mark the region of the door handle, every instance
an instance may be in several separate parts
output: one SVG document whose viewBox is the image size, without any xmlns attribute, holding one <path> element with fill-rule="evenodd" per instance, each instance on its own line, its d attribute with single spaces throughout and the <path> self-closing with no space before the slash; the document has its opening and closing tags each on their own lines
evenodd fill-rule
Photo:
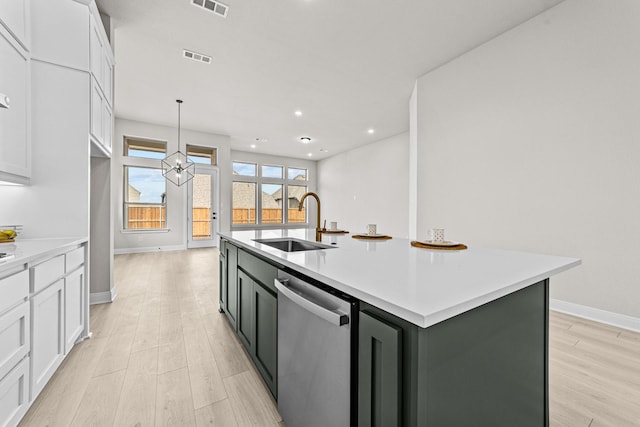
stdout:
<svg viewBox="0 0 640 427">
<path fill-rule="evenodd" d="M 336 326 L 342 326 L 349 323 L 349 316 L 339 312 L 333 311 L 319 305 L 318 304 L 302 295 L 295 292 L 286 285 L 286 281 L 281 282 L 279 279 L 274 279 L 274 283 L 279 293 L 286 297 L 293 302 L 303 308 L 311 312 Z"/>
</svg>

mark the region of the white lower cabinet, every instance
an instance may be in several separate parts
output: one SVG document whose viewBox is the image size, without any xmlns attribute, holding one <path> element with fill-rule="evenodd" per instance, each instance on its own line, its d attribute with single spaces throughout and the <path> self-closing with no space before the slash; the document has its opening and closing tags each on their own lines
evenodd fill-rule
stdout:
<svg viewBox="0 0 640 427">
<path fill-rule="evenodd" d="M 65 280 L 59 280 L 40 293 L 31 298 L 32 330 L 31 363 L 31 390 L 30 394 L 32 401 L 38 395 L 61 363 L 65 355 L 64 336 L 64 288 Z"/>
<path fill-rule="evenodd" d="M 64 296 L 65 305 L 64 303 L 65 311 L 64 321 L 65 327 L 65 341 L 64 350 L 65 354 L 69 352 L 81 334 L 84 329 L 85 321 L 85 283 L 84 268 L 81 268 L 68 275 L 65 279 Z"/>
<path fill-rule="evenodd" d="M 28 389 L 29 391 L 29 358 L 27 357 L 20 362 L 9 374 L 0 381 L 0 426 L 15 426 L 25 414 L 30 404 Z"/>
<path fill-rule="evenodd" d="M 4 377 L 14 366 L 28 354 L 30 346 L 30 317 L 29 302 L 26 301 L 4 314 L 0 316 L 0 379 Z"/>
</svg>

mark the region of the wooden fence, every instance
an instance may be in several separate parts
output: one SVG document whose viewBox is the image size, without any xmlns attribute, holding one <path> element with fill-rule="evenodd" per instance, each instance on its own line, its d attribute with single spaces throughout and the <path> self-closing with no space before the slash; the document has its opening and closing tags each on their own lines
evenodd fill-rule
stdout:
<svg viewBox="0 0 640 427">
<path fill-rule="evenodd" d="M 128 214 L 127 229 L 151 229 L 166 228 L 166 206 L 129 205 L 128 208 Z M 193 224 L 193 238 L 209 238 L 211 235 L 211 208 L 193 208 L 192 212 Z M 233 224 L 256 224 L 256 209 L 233 209 Z M 282 216 L 283 212 L 281 209 L 273 208 L 262 209 L 262 224 L 275 224 L 284 222 Z M 305 211 L 300 212 L 295 208 L 290 208 L 288 212 L 289 223 L 304 223 L 306 219 L 305 216 Z"/>
<path fill-rule="evenodd" d="M 128 208 L 128 229 L 151 229 L 166 228 L 166 206 L 130 205 Z M 193 222 L 193 238 L 211 238 L 211 208 L 193 208 L 192 214 Z"/>
<path fill-rule="evenodd" d="M 166 206 L 157 205 L 153 206 L 143 205 L 128 205 L 127 228 L 130 229 L 151 229 L 166 228 Z"/>
<path fill-rule="evenodd" d="M 233 209 L 233 224 L 256 224 L 256 209 Z M 262 210 L 262 224 L 275 224 L 284 222 L 282 216 L 283 212 L 281 209 L 275 208 L 266 208 Z M 289 208 L 288 213 L 289 223 L 302 223 L 306 222 L 305 211 L 300 212 L 295 208 Z"/>
</svg>

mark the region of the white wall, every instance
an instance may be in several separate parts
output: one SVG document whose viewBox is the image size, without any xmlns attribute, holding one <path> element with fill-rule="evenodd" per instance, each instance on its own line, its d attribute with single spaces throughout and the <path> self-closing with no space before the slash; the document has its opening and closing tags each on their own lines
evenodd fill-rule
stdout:
<svg viewBox="0 0 640 427">
<path fill-rule="evenodd" d="M 636 284 L 640 273 L 638 242 L 640 238 L 640 126 L 640 3 L 636 0 L 569 0 L 418 79 L 418 234 L 425 237 L 427 228 L 439 226 L 447 228 L 447 237 L 470 244 L 580 257 L 584 265 L 552 279 L 551 298 L 640 318 L 640 287 Z"/>
<path fill-rule="evenodd" d="M 121 119 L 116 119 L 115 126 L 111 174 L 114 197 L 112 204 L 114 223 L 114 249 L 116 253 L 144 251 L 185 249 L 187 241 L 187 225 L 186 221 L 187 199 L 187 184 L 179 187 L 167 182 L 167 225 L 170 231 L 166 232 L 123 232 L 123 168 L 125 163 L 151 167 L 160 167 L 160 160 L 133 158 L 129 160 L 123 156 L 124 150 L 123 146 L 124 136 L 137 137 L 167 141 L 167 152 L 170 154 L 177 151 L 177 128 Z M 181 132 L 181 148 L 184 153 L 186 144 L 217 148 L 219 176 L 220 200 L 219 230 L 228 230 L 230 225 L 231 206 L 227 201 L 231 199 L 230 190 L 231 162 L 230 157 L 230 141 L 228 136 L 191 131 L 183 128 Z"/>
<path fill-rule="evenodd" d="M 366 224 L 373 223 L 377 224 L 378 232 L 398 237 L 409 237 L 409 133 L 404 133 L 399 135 L 344 152 L 318 162 L 318 173 L 319 177 L 318 190 L 323 206 L 323 215 L 328 221 L 337 221 L 339 229 L 345 229 L 353 233 L 365 232 Z"/>
</svg>

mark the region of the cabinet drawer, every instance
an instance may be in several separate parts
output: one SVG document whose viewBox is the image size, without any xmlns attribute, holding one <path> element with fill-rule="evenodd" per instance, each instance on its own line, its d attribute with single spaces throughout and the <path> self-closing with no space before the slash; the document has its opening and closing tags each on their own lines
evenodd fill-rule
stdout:
<svg viewBox="0 0 640 427">
<path fill-rule="evenodd" d="M 60 278 L 65 274 L 65 255 L 60 255 L 31 268 L 32 275 L 31 276 L 32 287 L 31 292 L 36 293 L 45 288 Z"/>
<path fill-rule="evenodd" d="M 29 402 L 28 398 L 29 376 L 29 358 L 26 358 L 15 367 L 5 378 L 0 381 L 0 426 L 15 426 L 27 411 Z"/>
<path fill-rule="evenodd" d="M 76 269 L 80 266 L 84 264 L 85 260 L 85 252 L 84 247 L 80 247 L 67 253 L 65 257 L 66 269 L 65 271 L 68 273 Z"/>
<path fill-rule="evenodd" d="M 262 285 L 277 294 L 274 284 L 274 279 L 277 278 L 277 267 L 274 266 L 242 250 L 238 250 L 238 265 L 251 276 L 262 284 Z"/>
<path fill-rule="evenodd" d="M 30 345 L 29 334 L 29 319 L 30 315 L 29 302 L 25 302 L 2 316 L 0 316 L 0 378 L 2 378 L 28 353 Z"/>
<path fill-rule="evenodd" d="M 25 300 L 27 298 L 29 290 L 29 279 L 28 270 L 25 270 L 16 274 L 0 279 L 0 313 L 4 313 L 3 312 L 17 303 L 21 300 Z"/>
</svg>

